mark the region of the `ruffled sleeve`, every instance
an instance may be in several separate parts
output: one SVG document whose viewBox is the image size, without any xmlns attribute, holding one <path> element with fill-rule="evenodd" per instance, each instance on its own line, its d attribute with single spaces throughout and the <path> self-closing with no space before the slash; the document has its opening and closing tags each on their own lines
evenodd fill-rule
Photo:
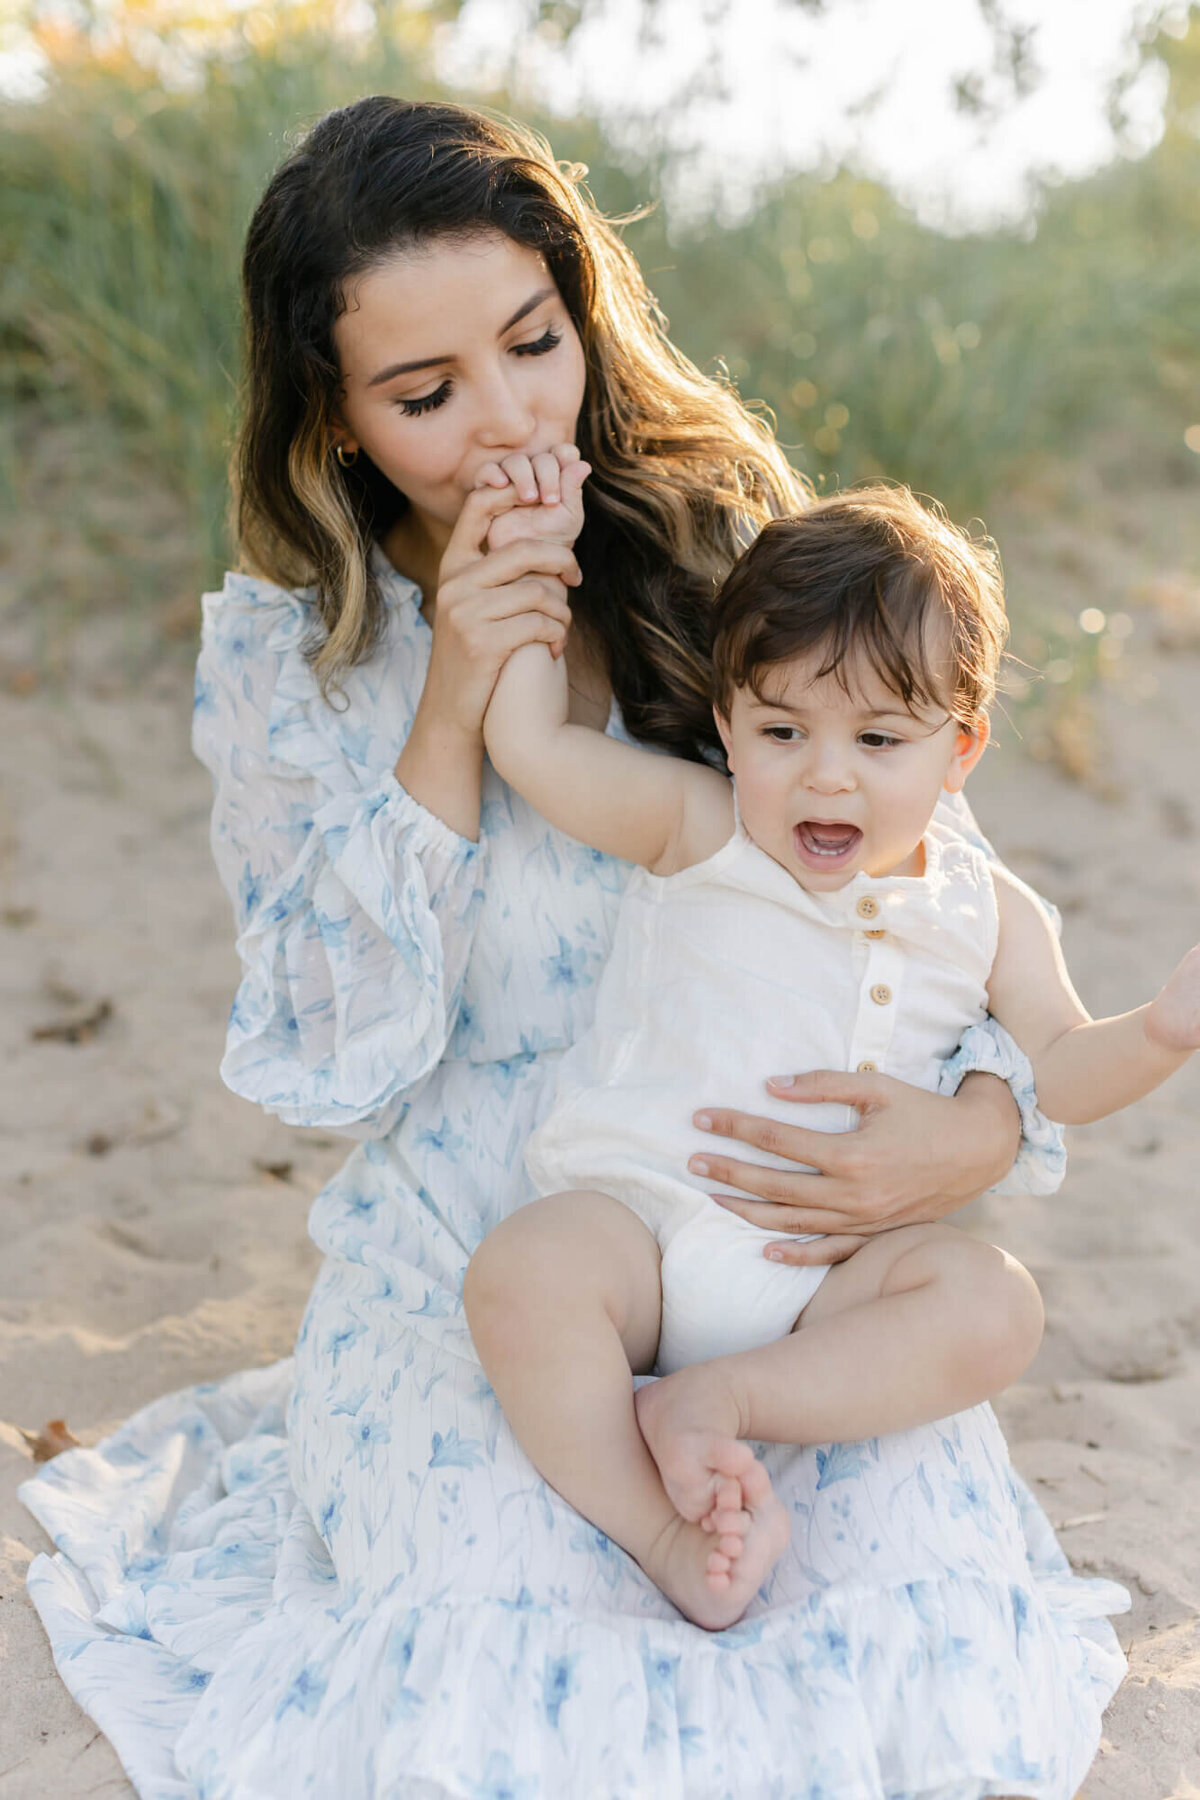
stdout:
<svg viewBox="0 0 1200 1800">
<path fill-rule="evenodd" d="M 311 619 L 305 597 L 235 574 L 219 595 L 206 596 L 204 633 L 196 683 L 194 747 L 216 781 L 211 838 L 218 871 L 234 906 L 243 976 L 232 1010 L 221 1074 L 229 1087 L 291 1124 L 325 1127 L 357 1136 L 380 1136 L 395 1128 L 415 1090 L 437 1065 L 453 1028 L 480 901 L 485 848 L 461 837 L 407 793 L 391 772 L 420 695 L 427 653 L 410 599 L 391 609 L 388 637 L 376 658 L 347 678 L 341 709 L 322 698 L 302 650 Z"/>
<path fill-rule="evenodd" d="M 1008 1084 L 1019 1109 L 1022 1134 L 1017 1156 L 1011 1170 L 989 1191 L 1004 1194 L 1048 1195 L 1058 1190 L 1066 1172 L 1066 1158 L 1063 1128 L 1044 1117 L 1038 1106 L 1032 1065 L 1009 1034 L 997 1021 L 989 1017 L 979 1025 L 969 1026 L 958 1048 L 942 1067 L 938 1092 L 953 1096 L 967 1075 L 974 1072 L 993 1073 Z"/>
<path fill-rule="evenodd" d="M 1022 1135 L 1016 1159 L 1008 1174 L 989 1191 L 1006 1194 L 1048 1195 L 1057 1191 L 1067 1171 L 1064 1128 L 1044 1117 L 1038 1106 L 1032 1064 L 1006 1030 L 990 1016 L 979 1025 L 968 1028 L 957 1050 L 943 1067 L 939 1087 L 941 1094 L 953 1095 L 970 1072 L 992 1073 L 1008 1083 L 1019 1109 Z M 981 832 L 971 810 L 961 794 L 942 799 L 935 817 L 984 852 L 992 863 L 999 862 L 994 849 Z M 1058 924 L 1058 913 L 1048 902 L 1042 903 Z"/>
</svg>

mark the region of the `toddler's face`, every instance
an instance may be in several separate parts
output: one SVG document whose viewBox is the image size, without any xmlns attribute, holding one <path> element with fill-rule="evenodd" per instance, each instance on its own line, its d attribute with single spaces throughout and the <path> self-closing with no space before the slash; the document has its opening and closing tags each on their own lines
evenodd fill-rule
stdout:
<svg viewBox="0 0 1200 1800">
<path fill-rule="evenodd" d="M 716 718 L 736 781 L 740 811 L 748 835 L 806 888 L 817 892 L 838 890 L 861 871 L 873 876 L 923 874 L 921 841 L 941 793 L 959 791 L 987 741 L 986 715 L 971 733 L 939 707 L 912 712 L 863 658 L 846 664 L 847 694 L 836 675 L 813 678 L 823 659 L 816 655 L 773 666 L 760 683 L 769 703 L 747 688 L 736 689 L 729 718 Z"/>
</svg>

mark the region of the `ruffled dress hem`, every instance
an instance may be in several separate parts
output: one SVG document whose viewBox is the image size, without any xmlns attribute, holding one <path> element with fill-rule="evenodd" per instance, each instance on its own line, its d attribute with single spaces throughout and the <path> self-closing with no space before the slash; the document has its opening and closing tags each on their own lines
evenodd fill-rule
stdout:
<svg viewBox="0 0 1200 1800">
<path fill-rule="evenodd" d="M 844 1582 L 709 1635 L 675 1616 L 647 1582 L 644 1614 L 533 1598 L 531 1593 L 416 1597 L 419 1569 L 371 1597 L 340 1588 L 324 1544 L 289 1486 L 284 1422 L 290 1362 L 162 1398 L 95 1449 L 68 1452 L 22 1488 L 22 1498 L 54 1538 L 59 1554 L 36 1558 L 29 1581 L 66 1685 L 114 1743 L 142 1800 L 351 1800 L 345 1772 L 371 1746 L 352 1800 L 629 1800 L 974 1800 L 996 1794 L 1072 1800 L 1097 1749 L 1102 1711 L 1125 1670 L 1107 1614 L 1129 1604 L 1121 1588 L 1072 1576 L 1041 1509 L 1018 1487 L 1029 1560 L 1023 1579 L 931 1570 L 895 1586 Z M 621 1552 L 594 1533 L 600 1569 L 630 1566 Z M 286 1759 L 280 1762 L 279 1720 L 290 1713 Z M 971 1717 L 970 1754 L 963 1754 L 962 1717 Z"/>
</svg>

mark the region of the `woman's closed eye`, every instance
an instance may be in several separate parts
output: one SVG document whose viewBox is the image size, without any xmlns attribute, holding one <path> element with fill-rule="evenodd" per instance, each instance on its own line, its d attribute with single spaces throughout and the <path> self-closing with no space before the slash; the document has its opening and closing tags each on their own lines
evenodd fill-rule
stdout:
<svg viewBox="0 0 1200 1800">
<path fill-rule="evenodd" d="M 399 399 L 396 403 L 405 416 L 416 417 L 435 410 L 444 404 L 453 391 L 453 383 L 447 378 L 437 388 L 427 395 Z M 523 357 L 544 355 L 553 350 L 562 340 L 562 334 L 550 326 L 538 339 L 512 346 L 512 354 Z"/>
<path fill-rule="evenodd" d="M 430 394 L 413 398 L 399 399 L 396 403 L 405 416 L 417 416 L 436 409 L 442 405 L 452 392 L 452 383 L 446 379 Z"/>
<path fill-rule="evenodd" d="M 556 332 L 552 326 L 548 326 L 542 336 L 535 340 L 513 346 L 513 353 L 519 356 L 532 356 L 543 355 L 554 349 L 561 341 L 561 332 Z"/>
</svg>

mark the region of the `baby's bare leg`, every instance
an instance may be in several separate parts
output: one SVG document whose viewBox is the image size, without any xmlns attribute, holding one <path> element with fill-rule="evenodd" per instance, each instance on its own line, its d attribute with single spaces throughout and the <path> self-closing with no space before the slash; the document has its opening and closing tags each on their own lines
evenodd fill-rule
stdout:
<svg viewBox="0 0 1200 1800">
<path fill-rule="evenodd" d="M 682 1612 L 698 1624 L 717 1630 L 737 1620 L 787 1542 L 787 1519 L 747 1447 L 732 1442 L 731 1455 L 760 1471 L 767 1491 L 744 1508 L 742 1488 L 733 1474 L 718 1486 L 712 1532 L 681 1516 L 669 1498 L 636 1421 L 631 1373 L 649 1370 L 656 1354 L 661 1306 L 658 1247 L 654 1237 L 627 1207 L 603 1194 L 573 1193 L 531 1203 L 505 1219 L 475 1252 L 464 1281 L 464 1304 L 477 1353 L 516 1437 L 539 1472 L 573 1506 L 631 1554 Z"/>
<path fill-rule="evenodd" d="M 943 1225 L 919 1225 L 882 1233 L 827 1275 L 791 1335 L 770 1345 L 679 1370 L 637 1396 L 642 1431 L 657 1461 L 670 1456 L 672 1443 L 699 1426 L 726 1430 L 741 1438 L 801 1444 L 860 1440 L 939 1419 L 985 1400 L 1022 1374 L 1036 1352 L 1044 1324 L 1040 1296 L 1029 1274 L 1007 1254 Z"/>
</svg>

